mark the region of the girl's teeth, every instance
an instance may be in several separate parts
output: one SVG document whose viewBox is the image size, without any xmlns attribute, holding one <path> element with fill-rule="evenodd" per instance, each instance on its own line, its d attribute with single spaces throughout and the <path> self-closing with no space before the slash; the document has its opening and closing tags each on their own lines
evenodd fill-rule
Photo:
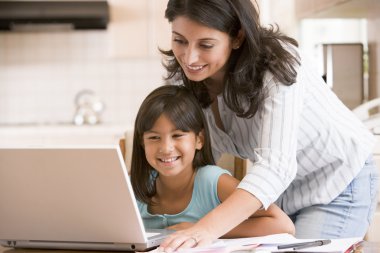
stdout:
<svg viewBox="0 0 380 253">
<path fill-rule="evenodd" d="M 165 159 L 161 159 L 162 161 L 168 163 L 168 162 L 172 162 L 176 160 L 176 157 L 172 157 L 174 158 Z"/>
</svg>

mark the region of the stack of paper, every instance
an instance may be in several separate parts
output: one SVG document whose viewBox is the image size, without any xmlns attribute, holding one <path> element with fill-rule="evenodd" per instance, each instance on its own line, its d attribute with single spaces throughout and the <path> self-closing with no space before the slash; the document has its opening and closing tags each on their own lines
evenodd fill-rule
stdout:
<svg viewBox="0 0 380 253">
<path fill-rule="evenodd" d="M 268 236 L 232 239 L 217 240 L 214 244 L 205 247 L 199 247 L 177 251 L 181 253 L 210 253 L 251 252 L 260 253 L 274 252 L 278 253 L 285 252 L 295 252 L 332 253 L 349 253 L 355 245 L 358 245 L 363 239 L 359 237 L 355 238 L 331 239 L 331 243 L 325 245 L 300 249 L 288 248 L 280 250 L 276 246 L 282 245 L 320 240 L 322 239 L 298 239 L 289 234 L 276 234 Z M 158 252 L 156 249 L 149 252 Z"/>
</svg>

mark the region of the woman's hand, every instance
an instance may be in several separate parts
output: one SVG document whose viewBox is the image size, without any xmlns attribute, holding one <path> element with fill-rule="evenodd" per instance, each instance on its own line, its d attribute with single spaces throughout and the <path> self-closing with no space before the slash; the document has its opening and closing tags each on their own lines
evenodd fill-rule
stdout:
<svg viewBox="0 0 380 253">
<path fill-rule="evenodd" d="M 178 231 L 172 234 L 162 242 L 158 250 L 160 252 L 165 252 L 169 253 L 176 250 L 196 247 L 208 245 L 212 243 L 218 237 L 216 237 L 207 231 L 203 229 L 196 229 L 197 226 L 193 226 L 187 229 Z"/>
<path fill-rule="evenodd" d="M 255 196 L 245 191 L 246 190 L 237 189 L 221 204 L 211 211 L 190 228 L 178 231 L 170 235 L 160 246 L 158 250 L 162 252 L 172 252 L 176 250 L 209 245 L 210 244 L 219 237 L 222 236 L 241 223 L 259 209 L 262 204 Z"/>
<path fill-rule="evenodd" d="M 183 223 L 179 223 L 175 225 L 167 227 L 167 229 L 179 231 L 177 230 L 183 230 L 191 227 L 195 224 L 194 223 L 188 222 L 181 222 Z"/>
</svg>

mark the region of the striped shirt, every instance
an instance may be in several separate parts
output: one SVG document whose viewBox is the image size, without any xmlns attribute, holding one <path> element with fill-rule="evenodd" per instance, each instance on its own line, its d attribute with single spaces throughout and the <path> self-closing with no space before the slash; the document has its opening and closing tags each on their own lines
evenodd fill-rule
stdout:
<svg viewBox="0 0 380 253">
<path fill-rule="evenodd" d="M 360 171 L 374 146 L 375 140 L 373 136 L 350 110 L 345 107 L 306 60 L 301 59 L 302 63 L 298 69 L 297 82 L 290 86 L 286 86 L 274 79 L 272 73 L 267 73 L 264 78 L 267 94 L 263 108 L 251 118 L 240 118 L 228 108 L 224 101 L 222 95 L 218 95 L 218 105 L 221 118 L 225 131 L 218 128 L 210 107 L 203 109 L 210 129 L 214 155 L 216 160 L 224 153 L 228 153 L 250 160 L 252 165 L 238 187 L 249 192 L 258 198 L 266 209 L 271 203 L 275 202 L 288 214 L 292 214 L 303 208 L 316 204 L 327 204 L 340 194 Z"/>
</svg>

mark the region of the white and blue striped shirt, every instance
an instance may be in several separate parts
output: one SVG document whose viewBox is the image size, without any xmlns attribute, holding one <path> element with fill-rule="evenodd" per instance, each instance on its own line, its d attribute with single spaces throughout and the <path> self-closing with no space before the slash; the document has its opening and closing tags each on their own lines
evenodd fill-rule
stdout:
<svg viewBox="0 0 380 253">
<path fill-rule="evenodd" d="M 350 110 L 346 108 L 307 61 L 302 60 L 301 65 L 298 69 L 297 82 L 289 87 L 277 82 L 269 72 L 265 76 L 265 86 L 268 92 L 262 109 L 253 118 L 240 118 L 225 105 L 222 95 L 218 95 L 218 106 L 225 132 L 217 127 L 210 107 L 203 110 L 209 125 L 214 155 L 217 160 L 222 153 L 228 153 L 251 160 L 253 165 L 249 168 L 246 175 L 238 187 L 247 191 L 256 196 L 262 202 L 264 209 L 275 201 L 287 214 L 292 214 L 301 209 L 316 204 L 327 204 L 341 193 L 358 173 L 364 165 L 365 161 L 372 151 L 375 141 L 372 135 Z"/>
</svg>

